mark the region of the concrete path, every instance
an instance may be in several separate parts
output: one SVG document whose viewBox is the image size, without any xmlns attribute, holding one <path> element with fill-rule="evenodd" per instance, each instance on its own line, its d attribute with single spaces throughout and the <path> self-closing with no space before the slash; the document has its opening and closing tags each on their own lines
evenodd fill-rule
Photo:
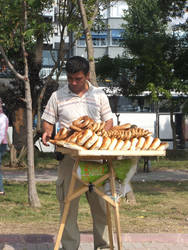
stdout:
<svg viewBox="0 0 188 250">
<path fill-rule="evenodd" d="M 132 180 L 133 182 L 136 181 L 143 181 L 141 182 L 148 181 L 188 181 L 188 169 L 187 171 L 179 170 L 169 170 L 167 171 L 152 171 L 147 173 L 141 172 L 136 173 Z M 3 172 L 3 176 L 4 180 L 18 181 L 27 181 L 27 172 L 23 170 L 4 170 Z M 43 182 L 55 181 L 57 178 L 57 171 L 55 170 L 39 170 L 41 171 L 36 171 L 36 181 Z"/>
<path fill-rule="evenodd" d="M 188 250 L 188 234 L 173 234 L 169 233 L 167 234 L 122 234 L 123 250 L 181 250 Z M 54 246 L 55 239 L 53 235 L 0 235 L 0 250 L 53 250 Z M 79 250 L 93 250 L 93 236 L 90 234 L 81 234 L 81 242 Z M 118 249 L 116 242 L 115 243 L 115 249 Z M 114 236 L 114 242 L 116 239 Z"/>
</svg>

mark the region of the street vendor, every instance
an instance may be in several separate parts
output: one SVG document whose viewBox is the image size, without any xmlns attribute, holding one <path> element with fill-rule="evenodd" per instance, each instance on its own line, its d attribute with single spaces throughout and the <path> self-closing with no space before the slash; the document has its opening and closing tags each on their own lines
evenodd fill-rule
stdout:
<svg viewBox="0 0 188 250">
<path fill-rule="evenodd" d="M 89 81 L 90 77 L 89 68 L 89 63 L 84 57 L 74 56 L 69 59 L 66 64 L 66 69 L 68 84 L 52 94 L 49 100 L 42 116 L 43 122 L 43 133 L 42 140 L 44 145 L 48 145 L 48 141 L 52 135 L 54 124 L 58 121 L 61 128 L 65 127 L 68 128 L 72 123 L 75 120 L 82 116 L 86 115 L 92 118 L 94 121 L 99 122 L 105 121 L 105 129 L 109 130 L 113 125 L 112 113 L 107 96 L 102 90 L 92 85 Z M 105 201 L 94 192 L 86 192 L 86 196 L 88 200 L 92 214 L 93 222 L 94 245 L 94 249 L 109 249 L 108 232 Z M 80 240 L 80 236 L 77 221 L 79 198 L 75 198 L 71 203 L 61 242 L 63 250 L 76 250 L 79 248 Z M 58 176 L 56 184 L 56 189 L 57 199 L 59 199 L 61 215 L 63 214 L 64 204 L 64 200 L 68 192 L 74 161 L 67 153 L 60 162 L 58 169 Z M 80 183 L 76 182 L 76 187 L 79 187 Z"/>
</svg>

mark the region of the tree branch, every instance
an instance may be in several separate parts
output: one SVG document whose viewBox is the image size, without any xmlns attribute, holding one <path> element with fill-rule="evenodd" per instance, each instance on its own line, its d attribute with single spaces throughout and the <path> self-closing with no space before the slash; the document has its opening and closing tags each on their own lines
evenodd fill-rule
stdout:
<svg viewBox="0 0 188 250">
<path fill-rule="evenodd" d="M 7 65 L 10 69 L 15 75 L 18 79 L 23 80 L 24 80 L 24 76 L 23 76 L 16 71 L 14 67 L 9 60 L 6 55 L 4 50 L 2 46 L 0 44 L 0 50 L 3 57 L 4 58 Z"/>
</svg>

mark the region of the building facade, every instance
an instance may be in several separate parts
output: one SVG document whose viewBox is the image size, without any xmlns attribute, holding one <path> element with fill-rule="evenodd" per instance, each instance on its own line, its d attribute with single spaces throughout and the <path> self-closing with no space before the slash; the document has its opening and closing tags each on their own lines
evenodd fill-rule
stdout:
<svg viewBox="0 0 188 250">
<path fill-rule="evenodd" d="M 116 1 L 108 6 L 110 7 L 106 9 L 101 11 L 105 25 L 108 29 L 104 31 L 98 32 L 92 32 L 92 36 L 94 51 L 94 56 L 95 58 L 99 58 L 105 55 L 107 55 L 112 58 L 116 58 L 119 54 L 121 56 L 123 52 L 123 48 L 120 45 L 123 30 L 122 26 L 123 22 L 122 15 L 123 15 L 123 11 L 127 9 L 127 6 L 125 1 Z M 76 43 L 73 49 L 72 55 L 77 55 L 85 57 L 87 57 L 86 44 L 85 40 L 85 36 L 82 36 Z"/>
</svg>

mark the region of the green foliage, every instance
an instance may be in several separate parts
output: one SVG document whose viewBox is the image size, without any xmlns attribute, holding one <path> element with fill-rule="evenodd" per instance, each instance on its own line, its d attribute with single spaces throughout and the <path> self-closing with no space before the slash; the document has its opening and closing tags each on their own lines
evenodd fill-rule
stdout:
<svg viewBox="0 0 188 250">
<path fill-rule="evenodd" d="M 106 55 L 101 58 L 98 59 L 96 63 L 96 74 L 104 81 L 105 79 L 110 77 L 113 81 L 114 80 L 118 77 L 120 65 L 118 58 L 114 59 L 111 58 L 107 55 Z"/>
<path fill-rule="evenodd" d="M 28 16 L 27 25 L 27 29 L 25 33 L 23 33 L 24 29 L 24 23 L 23 0 L 8 0 L 1 2 L 0 19 L 1 24 L 0 31 L 0 41 L 2 46 L 8 51 L 8 49 L 13 48 L 18 50 L 20 46 L 21 36 L 23 35 L 26 42 L 31 43 L 35 43 L 36 33 L 49 32 L 50 25 L 46 26 L 44 18 L 42 14 L 42 10 L 49 7 L 53 0 L 42 0 L 38 1 L 34 0 L 27 1 L 27 12 Z M 43 23 L 43 25 L 40 24 Z M 30 46 L 30 44 L 27 45 Z"/>
<path fill-rule="evenodd" d="M 152 92 L 153 101 L 158 101 L 160 94 L 166 98 L 171 98 L 170 91 L 184 92 L 187 89 L 186 84 L 187 84 L 186 80 L 187 70 L 181 70 L 180 64 L 187 64 L 187 60 L 185 60 L 185 55 L 188 53 L 185 45 L 185 38 L 182 42 L 182 37 L 177 37 L 168 27 L 168 22 L 170 18 L 180 16 L 184 14 L 185 1 L 178 1 L 145 0 L 128 0 L 127 2 L 129 9 L 124 14 L 124 19 L 126 22 L 123 26 L 125 30 L 122 45 L 125 49 L 124 54 L 125 58 L 131 58 L 134 64 L 134 67 L 128 69 L 133 72 L 134 72 L 135 76 L 134 84 L 136 89 L 140 91 L 149 90 Z M 176 27 L 179 32 L 183 30 L 182 26 Z"/>
</svg>

